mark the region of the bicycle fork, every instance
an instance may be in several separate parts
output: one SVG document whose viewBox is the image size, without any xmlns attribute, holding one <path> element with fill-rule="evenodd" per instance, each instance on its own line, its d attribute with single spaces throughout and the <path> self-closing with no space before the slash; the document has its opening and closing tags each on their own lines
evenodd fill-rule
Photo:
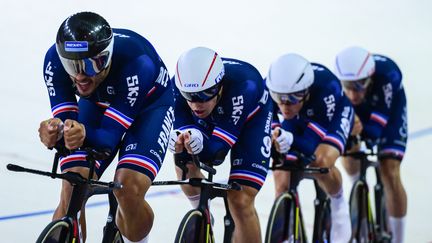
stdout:
<svg viewBox="0 0 432 243">
<path fill-rule="evenodd" d="M 385 209 L 385 198 L 383 186 L 379 171 L 379 168 L 375 168 L 376 172 L 376 179 L 377 181 L 375 186 L 374 187 L 375 203 L 375 207 L 376 221 L 375 228 L 376 240 L 379 242 L 391 242 L 391 238 L 392 238 L 390 231 L 389 233 L 388 224 L 388 218 L 387 213 Z"/>
<path fill-rule="evenodd" d="M 66 216 L 72 218 L 73 234 L 73 236 L 72 243 L 80 243 L 84 242 L 84 237 L 80 222 L 81 214 L 81 210 L 83 206 L 84 208 L 85 203 L 83 202 L 86 200 L 86 196 L 88 189 L 89 186 L 86 184 L 78 184 L 73 187 L 73 189 L 72 196 L 70 201 L 73 202 L 78 202 L 73 204 L 74 206 L 69 207 Z"/>
</svg>

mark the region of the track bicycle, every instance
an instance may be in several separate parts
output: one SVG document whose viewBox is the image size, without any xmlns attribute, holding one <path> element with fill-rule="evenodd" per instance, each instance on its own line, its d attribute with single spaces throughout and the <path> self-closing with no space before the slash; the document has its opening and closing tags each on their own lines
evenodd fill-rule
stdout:
<svg viewBox="0 0 432 243">
<path fill-rule="evenodd" d="M 367 243 L 371 242 L 376 243 L 391 243 L 391 234 L 389 230 L 387 214 L 385 202 L 384 188 L 382 182 L 380 174 L 379 165 L 377 161 L 378 157 L 376 152 L 377 148 L 369 146 L 363 146 L 363 150 L 356 152 L 348 152 L 344 154 L 357 160 L 360 164 L 360 175 L 358 180 L 353 185 L 350 196 L 350 212 L 352 227 L 352 235 L 351 242 L 356 243 Z M 375 168 L 376 182 L 374 186 L 374 193 L 375 219 L 372 211 L 372 207 L 370 200 L 369 187 L 366 178 L 366 172 L 369 167 Z"/>
<path fill-rule="evenodd" d="M 303 217 L 297 188 L 301 180 L 305 178 L 312 179 L 311 174 L 324 174 L 329 172 L 328 168 L 311 167 L 305 166 L 315 160 L 315 156 L 308 157 L 298 152 L 291 151 L 286 155 L 278 153 L 273 150 L 272 156 L 273 158 L 273 165 L 268 169 L 275 170 L 283 170 L 291 172 L 289 189 L 278 196 L 275 200 L 271 210 L 267 226 L 265 238 L 265 243 L 276 243 L 287 242 L 300 243 L 307 242 L 307 235 L 305 230 Z M 330 198 L 327 195 L 319 186 L 315 179 L 314 184 L 316 192 L 316 197 L 314 201 L 315 211 L 313 235 L 313 242 L 330 242 L 331 218 Z"/>
<path fill-rule="evenodd" d="M 227 198 L 227 190 L 242 190 L 238 183 L 225 184 L 213 182 L 213 177 L 216 173 L 216 171 L 211 164 L 206 164 L 200 161 L 197 155 L 192 155 L 192 162 L 199 168 L 207 172 L 207 178 L 192 178 L 186 179 L 186 175 L 188 171 L 186 164 L 175 157 L 174 159 L 177 166 L 182 169 L 182 180 L 178 181 L 169 181 L 153 182 L 153 185 L 189 185 L 201 188 L 200 198 L 198 207 L 187 212 L 180 224 L 175 237 L 175 243 L 214 243 L 215 241 L 212 223 L 212 218 L 209 207 L 209 200 L 219 197 L 223 198 L 226 214 L 224 217 L 224 243 L 230 243 L 234 229 L 234 222 L 229 210 Z"/>
<path fill-rule="evenodd" d="M 122 187 L 119 183 L 113 182 L 105 182 L 94 180 L 92 178 L 96 161 L 107 159 L 111 153 L 104 151 L 99 151 L 89 148 L 83 149 L 87 152 L 86 159 L 90 165 L 88 178 L 85 178 L 78 173 L 74 172 L 57 173 L 57 169 L 60 158 L 69 155 L 70 151 L 63 147 L 56 147 L 56 152 L 51 172 L 37 170 L 26 168 L 13 164 L 8 164 L 7 169 L 11 171 L 31 173 L 39 175 L 48 176 L 54 179 L 61 179 L 66 180 L 72 184 L 73 188 L 66 215 L 63 218 L 53 221 L 46 226 L 36 241 L 36 243 L 83 243 L 81 228 L 79 222 L 79 214 L 81 209 L 90 196 L 97 194 L 108 194 L 111 208 L 106 226 L 104 228 L 104 234 L 103 243 L 123 243 L 120 233 L 115 225 L 115 211 L 117 207 L 117 202 L 112 192 L 113 189 L 119 189 Z"/>
</svg>

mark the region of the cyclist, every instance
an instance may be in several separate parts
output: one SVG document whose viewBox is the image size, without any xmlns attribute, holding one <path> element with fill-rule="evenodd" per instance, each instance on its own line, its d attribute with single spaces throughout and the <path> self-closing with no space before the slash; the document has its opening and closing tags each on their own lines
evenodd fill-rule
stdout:
<svg viewBox="0 0 432 243">
<path fill-rule="evenodd" d="M 404 155 L 407 139 L 407 110 L 405 93 L 402 83 L 402 73 L 394 61 L 385 56 L 371 53 L 360 47 L 349 47 L 337 54 L 335 64 L 335 72 L 341 81 L 347 95 L 354 107 L 356 116 L 353 135 L 360 135 L 366 141 L 369 146 L 378 145 L 378 156 L 389 215 L 390 228 L 394 242 L 403 242 L 405 223 L 405 218 L 407 211 L 407 196 L 400 177 L 400 165 Z M 345 157 L 342 164 L 354 181 L 359 175 L 359 163 L 353 163 L 351 157 Z M 359 146 L 352 148 L 358 150 Z"/>
<path fill-rule="evenodd" d="M 270 154 L 271 142 L 270 134 L 272 113 L 271 104 L 268 100 L 268 93 L 260 73 L 250 64 L 239 60 L 220 57 L 215 51 L 204 47 L 197 47 L 184 52 L 178 60 L 175 76 L 172 80 L 175 84 L 175 116 L 174 129 L 171 133 L 169 147 L 179 160 L 187 161 L 191 159 L 189 154 L 198 154 L 203 162 L 213 162 L 216 166 L 222 163 L 227 154 L 231 149 L 231 167 L 229 182 L 238 182 L 242 187 L 242 191 L 228 191 L 228 201 L 235 225 L 234 242 L 261 242 L 260 226 L 254 203 L 255 198 L 263 184 L 267 174 Z M 184 185 L 182 189 L 189 199 L 193 207 L 197 207 L 200 193 L 199 188 Z M 204 177 L 196 166 L 190 165 L 188 177 Z M 181 172 L 177 167 L 177 175 L 181 177 Z"/>
<path fill-rule="evenodd" d="M 274 145 L 277 152 L 285 154 L 292 148 L 308 156 L 314 154 L 317 159 L 310 165 L 318 167 L 326 167 L 330 169 L 328 174 L 314 175 L 319 184 L 331 199 L 332 226 L 331 231 L 331 242 L 348 242 L 351 236 L 350 216 L 348 204 L 343 194 L 341 174 L 335 166 L 336 159 L 344 152 L 347 139 L 351 129 L 354 115 L 353 109 L 349 101 L 345 96 L 339 81 L 334 74 L 322 65 L 310 62 L 298 54 L 290 53 L 278 58 L 270 67 L 266 82 L 273 100 L 276 104 L 272 126 L 272 136 Z M 276 194 L 278 196 L 289 188 L 289 171 L 274 171 Z M 282 122 L 279 121 L 278 112 L 283 116 Z"/>
<path fill-rule="evenodd" d="M 114 192 L 120 206 L 117 212 L 117 224 L 126 242 L 146 242 L 153 222 L 153 211 L 143 197 L 157 174 L 164 158 L 173 117 L 173 96 L 166 67 L 149 41 L 131 30 L 123 29 L 112 29 L 105 19 L 97 14 L 89 12 L 80 12 L 69 17 L 62 23 L 57 33 L 56 43 L 46 52 L 43 73 L 50 100 L 53 118 L 40 122 L 39 135 L 44 146 L 51 147 L 61 142 L 69 149 L 76 151 L 60 160 L 61 171 L 74 171 L 84 176 L 88 175 L 88 165 L 85 161 L 85 153 L 76 149 L 89 146 L 99 149 L 109 149 L 112 153 L 110 159 L 97 162 L 94 178 L 99 178 L 119 151 L 119 159 L 114 179 L 122 184 L 123 188 Z M 71 193 L 71 185 L 63 181 L 60 202 L 54 214 L 54 219 L 64 216 Z M 82 227 L 85 229 L 84 206 L 81 213 Z M 78 102 L 75 95 L 79 96 Z"/>
</svg>

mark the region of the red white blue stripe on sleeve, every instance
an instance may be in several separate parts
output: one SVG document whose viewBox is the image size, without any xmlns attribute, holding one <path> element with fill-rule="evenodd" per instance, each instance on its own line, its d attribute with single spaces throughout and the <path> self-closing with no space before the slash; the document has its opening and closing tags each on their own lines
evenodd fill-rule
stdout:
<svg viewBox="0 0 432 243">
<path fill-rule="evenodd" d="M 259 185 L 259 186 L 263 186 L 265 179 L 262 175 L 252 172 L 244 170 L 234 170 L 232 171 L 231 171 L 229 179 L 232 180 L 243 180 L 250 181 Z"/>
<path fill-rule="evenodd" d="M 120 159 L 117 166 L 121 167 L 121 165 L 130 165 L 135 166 L 148 171 L 149 171 L 155 178 L 159 170 L 159 166 L 152 160 L 148 157 L 136 154 L 130 154 L 122 157 Z"/>
<path fill-rule="evenodd" d="M 105 109 L 109 107 L 111 105 L 109 103 L 103 102 L 96 102 L 97 105 L 102 108 L 106 108 Z"/>
<path fill-rule="evenodd" d="M 51 108 L 52 112 L 52 113 L 54 117 L 61 113 L 66 112 L 78 112 L 79 110 L 78 106 L 76 102 L 63 102 L 65 103 L 61 103 Z"/>
<path fill-rule="evenodd" d="M 183 126 L 177 129 L 180 130 L 182 132 L 184 132 L 189 129 L 196 129 L 200 130 L 199 129 L 197 126 L 193 125 L 187 125 Z"/>
<path fill-rule="evenodd" d="M 338 136 L 331 134 L 327 134 L 324 138 L 323 140 L 332 144 L 336 146 L 340 151 L 342 153 L 344 152 L 345 146 L 344 144 Z"/>
<path fill-rule="evenodd" d="M 157 87 L 155 86 L 154 85 L 146 95 L 146 97 L 149 97 L 150 96 L 156 91 Z"/>
<path fill-rule="evenodd" d="M 281 127 L 281 124 L 277 122 L 272 122 L 271 125 L 272 130 L 273 129 L 277 127 Z"/>
<path fill-rule="evenodd" d="M 70 163 L 86 161 L 86 159 L 87 153 L 84 151 L 77 151 L 72 154 L 68 156 L 60 158 L 60 166 L 63 167 L 68 164 Z M 98 170 L 100 166 L 100 161 L 96 160 L 95 162 L 95 166 Z"/>
<path fill-rule="evenodd" d="M 247 117 L 246 121 L 249 121 L 251 119 L 257 114 L 261 107 L 258 105 Z"/>
<path fill-rule="evenodd" d="M 326 131 L 321 127 L 317 124 L 312 122 L 309 122 L 307 126 L 308 126 L 309 130 L 310 129 L 323 139 L 326 135 Z"/>
<path fill-rule="evenodd" d="M 377 112 L 372 112 L 371 117 L 370 115 L 370 120 L 374 121 L 378 123 L 383 127 L 386 126 L 388 118 L 385 116 Z"/>
<path fill-rule="evenodd" d="M 289 161 L 297 161 L 298 159 L 299 158 L 295 155 L 288 153 L 285 155 L 285 159 Z"/>
<path fill-rule="evenodd" d="M 107 108 L 104 114 L 105 116 L 109 117 L 117 122 L 127 129 L 130 127 L 133 121 L 134 120 L 130 118 L 113 108 L 112 107 L 108 107 L 110 108 Z"/>
<path fill-rule="evenodd" d="M 238 138 L 229 133 L 218 127 L 215 127 L 213 131 L 212 135 L 217 137 L 221 139 L 227 143 L 231 148 L 234 145 L 237 139 Z"/>
</svg>

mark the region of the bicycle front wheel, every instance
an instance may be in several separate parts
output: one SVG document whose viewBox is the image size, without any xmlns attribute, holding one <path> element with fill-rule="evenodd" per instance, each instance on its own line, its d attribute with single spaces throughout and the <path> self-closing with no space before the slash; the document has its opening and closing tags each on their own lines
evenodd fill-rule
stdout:
<svg viewBox="0 0 432 243">
<path fill-rule="evenodd" d="M 350 197 L 350 212 L 352 227 L 352 243 L 364 243 L 373 242 L 374 236 L 372 214 L 370 207 L 368 195 L 368 189 L 366 184 L 362 181 L 357 181 L 354 185 Z"/>
<path fill-rule="evenodd" d="M 213 237 L 211 233 L 210 225 L 206 223 L 205 217 L 201 211 L 195 209 L 190 211 L 186 214 L 181 222 L 176 235 L 175 243 L 213 243 L 214 241 Z"/>
<path fill-rule="evenodd" d="M 296 208 L 293 199 L 292 195 L 289 193 L 283 193 L 276 199 L 272 207 L 269 218 L 267 226 L 265 239 L 265 243 L 297 242 L 303 242 L 302 228 L 302 224 L 301 220 L 300 215 L 296 216 Z"/>
<path fill-rule="evenodd" d="M 47 225 L 40 235 L 36 241 L 36 243 L 67 243 L 71 242 L 73 237 L 73 233 L 72 228 L 70 223 L 64 220 L 56 220 Z"/>
</svg>

